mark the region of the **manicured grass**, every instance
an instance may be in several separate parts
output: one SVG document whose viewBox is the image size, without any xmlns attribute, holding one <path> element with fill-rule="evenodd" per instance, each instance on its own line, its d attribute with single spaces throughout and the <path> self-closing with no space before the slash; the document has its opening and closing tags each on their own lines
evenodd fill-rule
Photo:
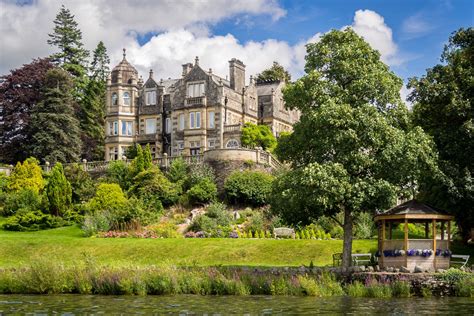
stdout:
<svg viewBox="0 0 474 316">
<path fill-rule="evenodd" d="M 178 265 L 189 266 L 193 265 L 204 266 L 222 265 L 229 266 L 235 265 L 256 266 L 294 266 L 309 265 L 311 260 L 315 266 L 332 265 L 332 253 L 342 252 L 342 240 L 290 240 L 256 239 L 144 239 L 127 238 L 119 239 L 89 238 L 82 237 L 79 227 L 65 227 L 55 229 L 37 232 L 9 232 L 0 230 L 0 268 L 24 266 L 30 264 L 39 258 L 46 258 L 69 265 L 82 261 L 87 258 L 94 260 L 99 264 L 105 264 L 115 266 Z M 353 252 L 367 253 L 376 251 L 376 240 L 355 240 L 353 246 Z"/>
</svg>

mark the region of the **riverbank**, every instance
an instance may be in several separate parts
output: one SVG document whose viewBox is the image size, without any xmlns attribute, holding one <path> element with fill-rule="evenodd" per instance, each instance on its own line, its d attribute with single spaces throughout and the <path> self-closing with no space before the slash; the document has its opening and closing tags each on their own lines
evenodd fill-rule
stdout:
<svg viewBox="0 0 474 316">
<path fill-rule="evenodd" d="M 85 259 L 90 258 L 99 264 L 107 265 L 116 267 L 134 265 L 143 267 L 151 265 L 202 266 L 228 265 L 265 267 L 284 266 L 296 266 L 309 265 L 311 260 L 315 266 L 332 265 L 332 253 L 342 252 L 342 240 L 285 240 L 265 239 L 195 238 L 190 239 L 180 238 L 158 239 L 120 238 L 85 238 L 78 227 L 71 226 L 36 232 L 10 232 L 0 230 L 0 268 L 15 268 L 31 264 L 37 260 L 45 257 L 68 266 Z M 375 253 L 377 245 L 375 240 L 354 240 L 353 252 L 368 253 Z"/>
<path fill-rule="evenodd" d="M 351 274 L 335 274 L 319 268 L 301 270 L 284 268 L 260 269 L 236 267 L 152 267 L 143 268 L 135 267 L 112 267 L 98 265 L 92 261 L 83 261 L 74 266 L 66 267 L 56 262 L 48 260 L 41 260 L 21 269 L 0 269 L 0 294 L 87 294 L 110 295 L 172 295 L 187 294 L 210 295 L 281 295 L 326 297 L 343 296 L 381 298 L 423 296 L 453 296 L 474 297 L 474 274 L 452 269 L 444 273 L 425 275 L 357 273 Z"/>
</svg>

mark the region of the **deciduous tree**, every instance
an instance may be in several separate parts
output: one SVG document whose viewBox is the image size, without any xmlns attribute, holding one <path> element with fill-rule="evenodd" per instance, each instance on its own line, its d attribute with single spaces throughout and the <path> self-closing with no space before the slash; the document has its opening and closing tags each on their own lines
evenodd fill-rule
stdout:
<svg viewBox="0 0 474 316">
<path fill-rule="evenodd" d="M 291 162 L 293 169 L 274 182 L 272 209 L 290 222 L 305 224 L 322 215 L 334 216 L 338 212 L 344 212 L 344 221 L 340 224 L 344 227 L 343 266 L 348 267 L 351 263 L 353 219 L 361 211 L 377 211 L 394 205 L 397 196 L 406 196 L 414 190 L 421 175 L 427 172 L 437 173 L 436 158 L 430 139 L 420 128 L 408 129 L 409 125 L 406 106 L 401 102 L 399 93 L 402 83 L 380 60 L 380 55 L 350 28 L 343 31 L 331 31 L 321 38 L 321 42 L 307 45 L 305 75 L 285 90 L 284 96 L 287 106 L 292 109 L 296 108 L 302 111 L 301 121 L 294 126 L 294 132 L 278 144 L 279 156 Z"/>
<path fill-rule="evenodd" d="M 429 177 L 422 183 L 420 198 L 454 213 L 463 236 L 467 240 L 470 234 L 470 230 L 474 225 L 474 190 L 473 181 L 474 159 L 474 87 L 473 83 L 474 71 L 474 27 L 461 29 L 452 34 L 444 50 L 441 61 L 445 64 L 439 64 L 427 70 L 427 74 L 419 78 L 411 78 L 408 86 L 414 90 L 409 97 L 414 104 L 413 110 L 414 122 L 432 136 L 439 152 L 440 167 L 447 177 L 445 179 Z"/>
</svg>

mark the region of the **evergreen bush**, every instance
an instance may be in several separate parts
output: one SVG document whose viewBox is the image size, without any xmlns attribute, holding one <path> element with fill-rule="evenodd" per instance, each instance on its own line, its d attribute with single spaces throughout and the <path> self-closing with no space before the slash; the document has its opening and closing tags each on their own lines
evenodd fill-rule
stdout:
<svg viewBox="0 0 474 316">
<path fill-rule="evenodd" d="M 232 203 L 253 205 L 254 206 L 258 206 L 265 205 L 268 201 L 269 195 L 271 192 L 273 178 L 274 177 L 264 172 L 247 170 L 245 171 L 235 171 L 230 174 L 225 181 L 224 188 L 228 200 Z"/>
</svg>

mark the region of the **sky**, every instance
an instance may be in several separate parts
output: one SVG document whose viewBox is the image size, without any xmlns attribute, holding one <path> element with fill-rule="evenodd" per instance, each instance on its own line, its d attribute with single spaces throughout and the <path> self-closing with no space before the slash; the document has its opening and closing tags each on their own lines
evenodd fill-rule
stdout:
<svg viewBox="0 0 474 316">
<path fill-rule="evenodd" d="M 201 68 L 212 68 L 213 72 L 224 77 L 228 74 L 228 60 L 235 57 L 246 63 L 246 76 L 255 75 L 277 61 L 289 70 L 294 80 L 304 75 L 305 44 L 318 41 L 320 36 L 332 29 L 341 29 L 350 26 L 374 48 L 380 51 L 382 59 L 395 73 L 406 81 L 410 77 L 423 75 L 426 69 L 438 63 L 444 46 L 452 32 L 462 27 L 474 26 L 474 0 L 402 0 L 398 1 L 304 0 L 300 1 L 280 0 L 169 0 L 165 1 L 153 0 L 0 0 L 0 76 L 38 57 L 44 57 L 56 51 L 46 43 L 53 28 L 53 21 L 62 4 L 72 11 L 83 34 L 83 41 L 87 49 L 92 51 L 100 40 L 104 42 L 111 58 L 112 67 L 122 59 L 122 48 L 127 48 L 127 58 L 146 79 L 149 69 L 153 69 L 155 78 L 180 78 L 182 64 L 194 61 L 195 56 L 199 56 Z M 407 94 L 406 88 L 401 90 L 402 97 Z"/>
</svg>

